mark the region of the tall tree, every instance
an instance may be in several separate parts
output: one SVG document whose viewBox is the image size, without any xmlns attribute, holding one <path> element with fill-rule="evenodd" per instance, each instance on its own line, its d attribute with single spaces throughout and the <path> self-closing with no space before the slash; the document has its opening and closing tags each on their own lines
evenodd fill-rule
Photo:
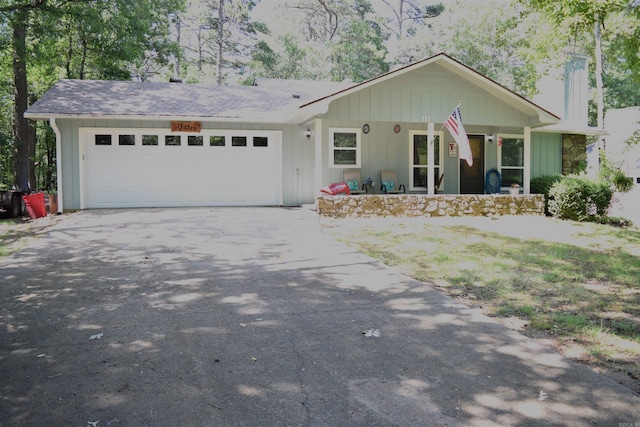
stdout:
<svg viewBox="0 0 640 427">
<path fill-rule="evenodd" d="M 361 81 L 388 71 L 389 66 L 386 60 L 387 50 L 384 44 L 387 35 L 382 28 L 382 20 L 376 15 L 370 0 L 286 0 L 278 9 L 277 16 L 282 20 L 280 25 L 274 25 L 274 34 L 266 35 L 256 49 L 250 71 L 256 77 L 274 77 L 289 78 L 294 75 L 298 78 L 307 78 L 323 80 L 346 80 Z M 272 64 L 287 64 L 282 67 Z"/>
<path fill-rule="evenodd" d="M 596 70 L 595 74 L 596 80 L 597 102 L 597 127 L 602 128 L 604 124 L 604 97 L 603 74 L 602 35 L 607 17 L 626 8 L 632 8 L 637 1 L 623 0 L 520 0 L 533 9 L 545 12 L 559 25 L 568 25 L 575 33 L 593 31 L 595 49 L 594 53 Z"/>
<path fill-rule="evenodd" d="M 416 0 L 380 0 L 386 5 L 393 16 L 387 20 L 388 23 L 387 27 L 395 36 L 397 40 L 407 36 L 411 36 L 415 33 L 416 25 L 423 25 L 427 19 L 439 16 L 445 10 L 444 5 L 440 3 L 433 5 L 424 5 Z"/>
<path fill-rule="evenodd" d="M 250 19 L 250 12 L 257 5 L 257 0 L 207 0 L 203 2 L 194 1 L 190 2 L 185 12 L 178 17 L 179 27 L 176 36 L 185 52 L 184 59 L 184 65 L 176 71 L 182 75 L 186 76 L 189 81 L 207 81 L 210 73 L 214 75 L 216 84 L 223 84 L 232 73 L 241 73 L 243 68 L 248 61 L 249 53 L 256 42 L 256 34 L 266 31 L 264 24 Z M 190 70 L 195 65 L 195 72 Z"/>
<path fill-rule="evenodd" d="M 110 78 L 127 79 L 131 77 L 131 66 L 134 61 L 145 57 L 154 47 L 153 42 L 158 34 L 159 28 L 166 27 L 167 14 L 180 5 L 181 0 L 143 0 L 136 2 L 125 0 L 106 1 L 84 0 L 12 0 L 0 6 L 0 28 L 11 28 L 12 70 L 14 93 L 14 129 L 13 133 L 15 152 L 14 156 L 15 184 L 22 189 L 35 188 L 35 129 L 23 115 L 28 107 L 49 85 L 40 85 L 41 92 L 34 92 L 32 79 L 46 75 L 29 71 L 41 67 L 48 67 L 50 71 L 45 78 L 52 80 L 62 76 L 81 78 Z"/>
</svg>

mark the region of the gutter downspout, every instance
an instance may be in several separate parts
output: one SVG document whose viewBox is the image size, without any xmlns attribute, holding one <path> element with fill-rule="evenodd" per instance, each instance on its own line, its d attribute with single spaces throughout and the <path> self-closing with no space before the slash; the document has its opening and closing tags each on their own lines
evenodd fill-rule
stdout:
<svg viewBox="0 0 640 427">
<path fill-rule="evenodd" d="M 55 118 L 51 117 L 49 120 L 50 125 L 55 133 L 56 139 L 56 177 L 58 201 L 58 210 L 57 214 L 61 214 L 63 211 L 63 198 L 62 173 L 62 157 L 61 136 L 60 131 L 57 125 Z"/>
</svg>

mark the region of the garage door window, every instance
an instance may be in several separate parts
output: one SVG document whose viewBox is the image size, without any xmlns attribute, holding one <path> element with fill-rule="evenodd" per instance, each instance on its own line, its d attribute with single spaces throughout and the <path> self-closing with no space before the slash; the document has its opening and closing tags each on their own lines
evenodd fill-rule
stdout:
<svg viewBox="0 0 640 427">
<path fill-rule="evenodd" d="M 108 145 L 112 145 L 112 136 L 110 135 L 106 135 L 102 134 L 104 135 L 95 135 L 95 145 L 99 145 L 103 146 Z"/>
<path fill-rule="evenodd" d="M 158 144 L 158 135 L 143 135 L 142 138 L 142 145 L 145 146 L 157 146 Z"/>
<path fill-rule="evenodd" d="M 226 145 L 225 142 L 225 136 L 210 136 L 209 140 L 210 142 L 210 146 L 220 146 L 224 147 Z"/>
<path fill-rule="evenodd" d="M 180 146 L 181 144 L 181 136 L 179 135 L 166 135 L 165 138 L 165 145 L 168 146 Z"/>
<path fill-rule="evenodd" d="M 268 138 L 266 137 L 253 137 L 253 146 L 256 147 L 267 147 L 268 145 Z"/>
<path fill-rule="evenodd" d="M 247 138 L 245 137 L 233 136 L 232 139 L 232 146 L 233 146 L 240 147 L 238 146 L 246 147 L 247 145 Z"/>
<path fill-rule="evenodd" d="M 193 136 L 188 136 L 188 146 L 203 146 L 203 137 L 201 136 L 195 136 L 191 135 Z"/>
<path fill-rule="evenodd" d="M 119 145 L 122 146 L 131 146 L 135 145 L 135 135 L 119 135 Z"/>
</svg>

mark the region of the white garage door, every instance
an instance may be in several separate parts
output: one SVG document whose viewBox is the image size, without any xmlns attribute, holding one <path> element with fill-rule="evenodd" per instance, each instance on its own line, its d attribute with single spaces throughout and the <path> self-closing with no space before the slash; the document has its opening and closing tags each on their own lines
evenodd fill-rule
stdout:
<svg viewBox="0 0 640 427">
<path fill-rule="evenodd" d="M 203 131 L 197 134 L 179 133 L 165 133 L 156 130 L 104 129 L 81 129 L 80 134 L 83 150 L 82 207 L 87 208 L 132 207 L 212 206 L 280 205 L 282 197 L 281 148 L 281 133 L 272 131 Z"/>
</svg>

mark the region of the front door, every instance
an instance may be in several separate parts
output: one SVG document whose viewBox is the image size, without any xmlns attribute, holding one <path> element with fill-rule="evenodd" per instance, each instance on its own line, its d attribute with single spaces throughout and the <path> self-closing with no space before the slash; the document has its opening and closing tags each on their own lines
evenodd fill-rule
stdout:
<svg viewBox="0 0 640 427">
<path fill-rule="evenodd" d="M 468 135 L 469 142 L 473 159 L 473 165 L 468 167 L 466 160 L 460 159 L 460 194 L 484 194 L 484 135 Z"/>
</svg>

